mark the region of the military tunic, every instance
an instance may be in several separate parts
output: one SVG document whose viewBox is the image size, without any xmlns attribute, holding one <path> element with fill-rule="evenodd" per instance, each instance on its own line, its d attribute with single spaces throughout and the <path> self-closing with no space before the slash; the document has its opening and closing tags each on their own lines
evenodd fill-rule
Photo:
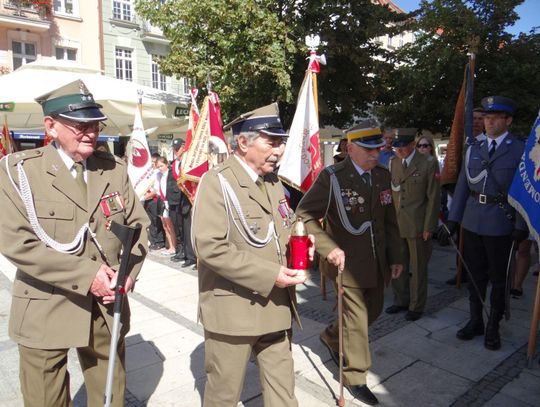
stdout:
<svg viewBox="0 0 540 407">
<path fill-rule="evenodd" d="M 0 161 L 0 189 L 4 203 L 0 218 L 3 230 L 0 236 L 0 252 L 17 267 L 12 293 L 13 297 L 8 334 L 14 341 L 25 348 L 51 350 L 75 347 L 80 350 L 93 345 L 96 314 L 102 315 L 110 330 L 112 326 L 113 312 L 112 304 L 105 306 L 98 304 L 89 290 L 99 268 L 105 261 L 114 269 L 119 263 L 122 245 L 113 233 L 106 229 L 107 219 L 128 225 L 142 224 L 142 232 L 133 249 L 131 277 L 135 280 L 140 270 L 147 251 L 146 227 L 149 222 L 147 215 L 132 189 L 124 162 L 108 153 L 96 152 L 86 160 L 87 178 L 87 201 L 53 145 L 15 153 Z M 101 246 L 101 251 L 87 233 L 82 250 L 75 254 L 61 253 L 48 246 L 37 237 L 31 225 L 24 205 L 9 178 L 20 188 L 16 165 L 21 162 L 29 182 L 36 214 L 40 225 L 51 238 L 62 243 L 71 242 L 82 225 L 87 222 Z M 125 300 L 121 319 L 122 325 L 120 351 L 123 339 L 129 328 L 129 305 Z M 101 204 L 108 197 L 112 199 L 108 205 L 109 215 L 105 216 Z M 96 388 L 89 388 L 89 397 L 95 397 Z M 98 399 L 102 401 L 103 389 L 99 389 Z M 85 366 L 85 359 L 80 352 L 81 365 Z M 106 375 L 106 369 L 97 375 Z M 106 354 L 109 343 L 104 345 Z M 48 405 L 42 400 L 38 404 Z"/>
<path fill-rule="evenodd" d="M 345 267 L 343 272 L 344 300 L 344 354 L 345 362 L 344 377 L 347 385 L 365 384 L 367 372 L 371 364 L 368 342 L 368 325 L 376 319 L 382 310 L 384 283 L 388 283 L 391 277 L 390 264 L 402 264 L 401 243 L 392 200 L 389 171 L 379 165 L 371 170 L 371 185 L 367 184 L 357 171 L 349 157 L 344 160 L 322 171 L 314 184 L 301 201 L 296 212 L 297 216 L 304 219 L 308 232 L 315 235 L 316 249 L 321 257 L 321 270 L 336 283 L 337 268 L 325 259 L 336 247 L 345 251 Z M 372 227 L 359 235 L 351 234 L 345 227 L 340 217 L 336 199 L 343 201 L 347 218 L 354 228 L 359 228 L 365 222 L 371 222 Z M 338 332 L 336 323 L 321 334 L 334 351 L 338 351 Z M 339 196 L 335 197 L 331 183 L 331 172 L 335 174 L 339 187 Z M 324 219 L 324 230 L 320 223 L 320 219 Z"/>
<path fill-rule="evenodd" d="M 293 315 L 297 318 L 295 288 L 278 288 L 275 284 L 281 266 L 286 264 L 285 257 L 291 219 L 282 216 L 278 209 L 284 205 L 284 187 L 274 174 L 264 176 L 265 193 L 257 186 L 234 155 L 219 166 L 205 174 L 199 187 L 193 211 L 193 243 L 199 262 L 199 316 L 205 330 L 205 364 L 208 378 L 204 399 L 204 406 L 236 406 L 240 396 L 247 361 L 253 350 L 261 367 L 262 383 L 265 395 L 265 404 L 289 406 L 298 405 L 294 396 L 294 374 L 290 349 L 290 332 Z M 223 179 L 227 182 L 237 198 L 241 212 L 230 206 L 231 211 L 226 210 L 223 186 Z M 271 239 L 265 244 L 255 245 L 249 243 L 242 225 L 242 218 L 251 233 L 263 241 L 270 229 Z M 274 227 L 269 223 L 274 220 Z"/>
<path fill-rule="evenodd" d="M 406 169 L 401 159 L 395 157 L 391 159 L 390 167 L 392 179 L 393 200 L 396 211 L 398 225 L 403 244 L 405 263 L 404 270 L 398 279 L 391 281 L 394 293 L 394 305 L 408 307 L 410 311 L 423 312 L 427 298 L 427 269 L 432 249 L 432 240 L 423 241 L 422 235 L 424 231 L 432 233 L 436 231 L 440 206 L 440 192 L 439 171 L 437 161 L 434 157 L 415 152 Z"/>
</svg>

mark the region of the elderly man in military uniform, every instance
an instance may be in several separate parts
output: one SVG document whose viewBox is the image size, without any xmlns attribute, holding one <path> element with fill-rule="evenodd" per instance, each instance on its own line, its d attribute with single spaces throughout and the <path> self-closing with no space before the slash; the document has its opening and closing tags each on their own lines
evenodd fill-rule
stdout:
<svg viewBox="0 0 540 407">
<path fill-rule="evenodd" d="M 363 402 L 374 406 L 379 401 L 366 385 L 366 379 L 371 363 L 368 340 L 368 327 L 382 312 L 384 286 L 393 278 L 398 278 L 402 270 L 402 259 L 401 244 L 392 197 L 390 182 L 390 172 L 378 163 L 379 149 L 384 143 L 380 129 L 371 122 L 365 122 L 347 131 L 347 143 L 348 156 L 344 161 L 330 166 L 323 170 L 312 187 L 301 200 L 296 212 L 304 221 L 308 232 L 313 234 L 317 242 L 316 250 L 320 254 L 322 272 L 336 283 L 338 268 L 343 270 L 344 304 L 343 318 L 344 330 L 344 383 L 352 395 Z M 336 364 L 339 346 L 338 323 L 334 323 L 321 333 L 320 338 L 329 351 Z M 319 222 L 324 219 L 324 228 Z"/>
<path fill-rule="evenodd" d="M 513 240 L 522 240 L 527 237 L 526 226 L 523 220 L 507 202 L 507 194 L 524 149 L 524 143 L 508 132 L 515 110 L 515 103 L 511 99 L 501 96 L 491 96 L 483 99 L 481 103 L 485 114 L 484 122 L 487 139 L 470 145 L 466 152 L 463 167 L 460 173 L 449 216 L 448 227 L 452 235 L 457 228 L 457 224 L 461 222 L 463 228 L 464 250 L 465 261 L 472 274 L 474 284 L 469 284 L 470 321 L 455 335 L 462 340 L 470 340 L 485 333 L 484 344 L 487 349 L 498 350 L 501 346 L 499 323 L 505 311 L 505 294 L 507 266 Z M 488 281 L 492 286 L 490 300 L 491 308 L 486 328 L 484 333 L 483 307 Z"/>
<path fill-rule="evenodd" d="M 94 150 L 101 124 L 107 118 L 81 81 L 76 81 L 36 99 L 43 107 L 45 130 L 54 142 L 42 148 L 10 154 L 0 162 L 0 186 L 4 204 L 0 216 L 3 229 L 0 235 L 0 250 L 17 268 L 12 291 L 13 298 L 9 326 L 10 337 L 18 343 L 20 360 L 20 382 L 25 406 L 54 407 L 71 405 L 67 356 L 69 348 L 76 348 L 84 376 L 89 407 L 103 405 L 110 342 L 116 275 L 122 244 L 107 227 L 108 222 L 115 221 L 124 225 L 142 224 L 142 232 L 133 249 L 131 274 L 127 279 L 125 287 L 128 292 L 132 287 L 146 253 L 148 218 L 129 181 L 125 163 L 110 154 Z M 126 300 L 122 316 L 122 325 L 113 382 L 113 406 L 123 406 L 125 386 L 125 335 L 129 328 L 129 307 Z"/>
<path fill-rule="evenodd" d="M 259 366 L 265 406 L 297 406 L 294 390 L 294 373 L 291 349 L 291 325 L 293 316 L 297 319 L 295 285 L 305 282 L 305 273 L 286 268 L 286 247 L 294 214 L 289 208 L 285 198 L 283 186 L 274 173 L 283 150 L 282 146 L 286 135 L 281 124 L 276 103 L 242 115 L 225 127 L 232 128 L 234 153 L 223 163 L 206 173 L 200 183 L 193 211 L 193 233 L 194 247 L 199 260 L 199 313 L 205 332 L 205 365 L 207 377 L 203 403 L 205 407 L 232 407 L 237 405 L 242 389 L 247 362 L 253 352 Z"/>
<path fill-rule="evenodd" d="M 427 298 L 427 290 L 428 286 L 427 269 L 432 250 L 432 234 L 436 231 L 440 205 L 440 188 L 438 162 L 433 156 L 417 153 L 415 138 L 417 129 L 397 129 L 394 144 L 396 156 L 391 159 L 389 166 L 392 178 L 392 193 L 401 239 L 402 237 L 405 262 L 405 271 L 399 278 L 392 281 L 392 286 L 394 294 L 394 303 L 386 309 L 387 313 L 392 314 L 402 311 L 407 311 L 405 315 L 406 320 L 414 321 L 420 318 L 424 310 Z"/>
</svg>

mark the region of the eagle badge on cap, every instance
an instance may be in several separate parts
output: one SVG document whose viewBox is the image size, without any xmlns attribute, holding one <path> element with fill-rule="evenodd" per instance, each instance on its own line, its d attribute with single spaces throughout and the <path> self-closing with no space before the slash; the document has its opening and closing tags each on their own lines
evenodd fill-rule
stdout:
<svg viewBox="0 0 540 407">
<path fill-rule="evenodd" d="M 85 95 L 90 93 L 83 81 L 79 81 L 79 87 L 80 93 Z"/>
</svg>

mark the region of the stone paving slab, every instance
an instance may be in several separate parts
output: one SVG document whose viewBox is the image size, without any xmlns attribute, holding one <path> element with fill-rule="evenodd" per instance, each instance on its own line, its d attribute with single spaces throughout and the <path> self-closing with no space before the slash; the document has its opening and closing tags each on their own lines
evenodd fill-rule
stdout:
<svg viewBox="0 0 540 407">
<path fill-rule="evenodd" d="M 486 374 L 512 353 L 516 350 L 512 348 L 503 348 L 499 351 L 495 352 L 488 352 L 484 349 L 476 351 L 470 347 L 456 346 L 459 340 L 455 339 L 456 345 L 454 345 L 436 340 L 429 336 L 430 332 L 420 327 L 418 324 L 412 323 L 378 340 L 378 342 L 389 347 L 397 349 L 401 352 L 411 357 L 421 360 L 465 378 L 472 380 L 477 380 Z"/>
<path fill-rule="evenodd" d="M 513 398 L 522 402 L 527 403 L 533 406 L 540 406 L 540 382 L 537 376 L 530 373 L 525 369 L 518 377 L 506 385 L 500 392 L 502 394 Z"/>
<path fill-rule="evenodd" d="M 374 393 L 378 391 L 378 395 L 381 405 L 401 407 L 404 406 L 427 407 L 446 407 L 458 396 L 466 390 L 470 384 L 470 381 L 452 373 L 419 360 L 404 369 L 373 389 Z"/>
<path fill-rule="evenodd" d="M 487 407 L 535 407 L 538 405 L 532 405 L 513 398 L 501 393 L 495 395 L 492 399 L 489 400 L 482 406 Z"/>
<path fill-rule="evenodd" d="M 513 320 L 502 323 L 503 349 L 497 353 L 484 350 L 482 336 L 466 342 L 455 339 L 455 332 L 466 323 L 468 315 L 467 289 L 458 290 L 443 283 L 456 272 L 451 265 L 455 254 L 446 250 L 435 250 L 429 273 L 429 297 L 425 315 L 415 323 L 404 321 L 403 315 L 391 316 L 383 313 L 370 330 L 373 366 L 368 376 L 368 384 L 381 401 L 381 405 L 411 407 L 454 405 L 459 406 L 486 405 L 514 407 L 540 405 L 537 383 L 540 377 L 540 366 L 536 362 L 533 369 L 524 369 L 524 345 L 527 340 L 536 279 L 529 276 L 525 283 L 525 297 L 519 300 L 512 300 Z M 146 262 L 135 292 L 131 294 L 132 316 L 132 329 L 126 338 L 128 378 L 127 407 L 156 406 L 200 406 L 205 382 L 203 340 L 203 329 L 197 323 L 197 272 L 181 268 L 167 259 L 151 256 Z M 293 356 L 295 360 L 296 392 L 300 406 L 313 407 L 335 406 L 338 389 L 337 368 L 318 338 L 320 331 L 337 316 L 333 310 L 335 300 L 331 284 L 327 285 L 328 301 L 321 301 L 318 273 L 314 273 L 311 281 L 299 288 L 299 309 L 304 329 L 293 326 Z M 5 337 L 10 299 L 7 289 L 14 274 L 14 267 L 0 255 L 0 357 L 4 363 L 0 367 L 0 406 L 21 406 L 18 379 L 18 356 L 15 344 Z M 257 367 L 251 360 L 248 364 L 240 405 L 258 407 L 263 406 Z M 75 352 L 71 350 L 69 365 L 74 406 L 85 406 L 85 393 L 82 376 Z M 348 407 L 363 405 L 345 392 Z M 385 306 L 392 304 L 392 291 L 388 287 L 385 292 Z"/>
</svg>

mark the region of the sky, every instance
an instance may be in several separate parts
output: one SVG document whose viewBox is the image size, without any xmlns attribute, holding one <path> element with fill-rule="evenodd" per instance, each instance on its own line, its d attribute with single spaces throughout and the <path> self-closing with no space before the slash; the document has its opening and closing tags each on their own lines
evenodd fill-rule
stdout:
<svg viewBox="0 0 540 407">
<path fill-rule="evenodd" d="M 516 9 L 520 18 L 515 24 L 516 25 L 507 28 L 507 31 L 515 35 L 519 34 L 519 32 L 524 32 L 528 33 L 533 26 L 540 26 L 540 0 L 526 0 L 520 5 Z M 408 12 L 415 10 L 418 6 L 421 0 L 394 0 L 395 4 L 396 4 L 405 11 Z"/>
</svg>

